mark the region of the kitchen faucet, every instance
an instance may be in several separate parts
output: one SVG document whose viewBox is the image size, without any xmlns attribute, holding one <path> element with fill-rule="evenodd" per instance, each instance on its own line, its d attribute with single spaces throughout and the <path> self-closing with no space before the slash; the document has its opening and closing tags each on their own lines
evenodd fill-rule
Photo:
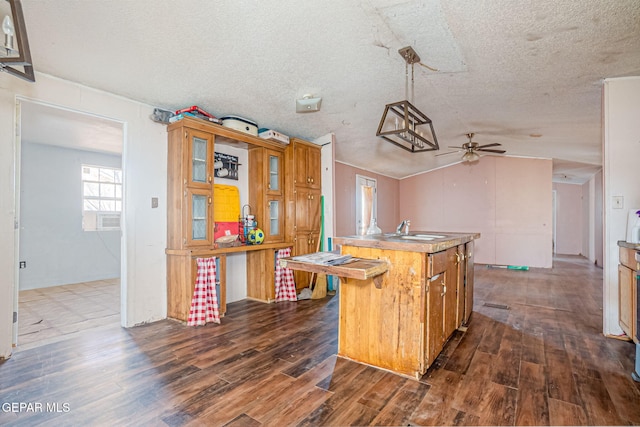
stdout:
<svg viewBox="0 0 640 427">
<path fill-rule="evenodd" d="M 400 234 L 408 235 L 409 233 L 410 220 L 406 219 L 408 220 L 403 220 L 399 225 L 396 230 L 397 233 Z"/>
</svg>

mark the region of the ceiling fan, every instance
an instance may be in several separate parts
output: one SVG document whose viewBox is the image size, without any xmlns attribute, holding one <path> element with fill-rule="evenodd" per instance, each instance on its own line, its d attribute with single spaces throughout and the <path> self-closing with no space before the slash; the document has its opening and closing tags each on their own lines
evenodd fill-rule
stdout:
<svg viewBox="0 0 640 427">
<path fill-rule="evenodd" d="M 467 135 L 469 142 L 465 143 L 461 146 L 450 146 L 450 148 L 458 148 L 459 150 L 438 154 L 435 156 L 445 155 L 459 152 L 463 151 L 465 152 L 462 157 L 462 161 L 471 162 L 477 161 L 480 157 L 477 152 L 488 152 L 502 154 L 506 153 L 506 150 L 493 149 L 489 149 L 489 147 L 493 147 L 502 146 L 498 143 L 495 143 L 480 145 L 472 140 L 475 133 L 467 133 Z"/>
</svg>

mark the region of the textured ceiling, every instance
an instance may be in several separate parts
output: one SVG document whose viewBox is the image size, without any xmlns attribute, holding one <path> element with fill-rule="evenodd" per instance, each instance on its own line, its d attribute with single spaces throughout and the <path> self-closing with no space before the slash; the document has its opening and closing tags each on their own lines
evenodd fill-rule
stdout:
<svg viewBox="0 0 640 427">
<path fill-rule="evenodd" d="M 336 134 L 336 160 L 398 178 L 458 162 L 461 154 L 434 156 L 466 142 L 465 133 L 475 132 L 477 143 L 502 143 L 507 155 L 553 158 L 555 181 L 583 182 L 601 167 L 601 91 L 603 78 L 640 75 L 640 0 L 585 0 L 399 1 L 365 0 L 358 1 L 136 0 L 89 1 L 83 0 L 22 0 L 35 70 L 171 110 L 196 104 L 215 115 L 235 114 L 255 120 L 259 125 L 311 140 L 332 131 Z M 441 151 L 411 154 L 374 136 L 385 104 L 405 99 L 405 63 L 397 50 L 411 44 L 423 63 L 439 71 L 416 65 L 414 104 L 433 120 Z M 321 112 L 296 115 L 294 99 L 310 94 L 323 97 Z"/>
</svg>

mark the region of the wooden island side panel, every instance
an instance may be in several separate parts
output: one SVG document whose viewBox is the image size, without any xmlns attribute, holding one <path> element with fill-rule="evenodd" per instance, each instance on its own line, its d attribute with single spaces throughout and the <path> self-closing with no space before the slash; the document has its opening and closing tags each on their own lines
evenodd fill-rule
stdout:
<svg viewBox="0 0 640 427">
<path fill-rule="evenodd" d="M 372 278 L 364 280 L 351 280 L 341 283 L 340 296 L 338 353 L 340 356 L 412 376 L 421 369 L 421 363 L 424 346 L 424 323 L 425 313 L 422 290 L 424 286 L 425 258 L 424 254 L 413 252 L 344 246 L 341 253 L 360 258 L 386 260 L 390 267 L 388 272 L 383 274 L 382 284 L 379 289 L 374 285 Z"/>
</svg>

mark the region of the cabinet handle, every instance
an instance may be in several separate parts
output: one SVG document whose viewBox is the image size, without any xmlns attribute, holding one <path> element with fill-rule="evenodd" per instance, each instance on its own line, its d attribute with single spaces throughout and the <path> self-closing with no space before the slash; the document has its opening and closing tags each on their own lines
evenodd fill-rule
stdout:
<svg viewBox="0 0 640 427">
<path fill-rule="evenodd" d="M 208 203 L 211 204 L 212 203 L 212 199 L 210 196 L 208 199 Z"/>
<path fill-rule="evenodd" d="M 458 253 L 455 254 L 456 260 L 456 264 L 459 264 L 461 260 L 460 259 L 460 254 Z"/>
<path fill-rule="evenodd" d="M 267 186 L 268 189 L 271 189 L 271 185 L 269 183 Z"/>
<path fill-rule="evenodd" d="M 313 183 L 314 183 L 314 179 L 312 178 L 310 178 L 310 182 Z"/>
<path fill-rule="evenodd" d="M 208 178 L 208 182 L 211 183 L 213 182 L 213 180 L 212 176 L 209 176 Z"/>
<path fill-rule="evenodd" d="M 311 178 L 309 177 L 307 177 L 307 183 L 310 183 L 311 181 L 310 182 Z"/>
</svg>

